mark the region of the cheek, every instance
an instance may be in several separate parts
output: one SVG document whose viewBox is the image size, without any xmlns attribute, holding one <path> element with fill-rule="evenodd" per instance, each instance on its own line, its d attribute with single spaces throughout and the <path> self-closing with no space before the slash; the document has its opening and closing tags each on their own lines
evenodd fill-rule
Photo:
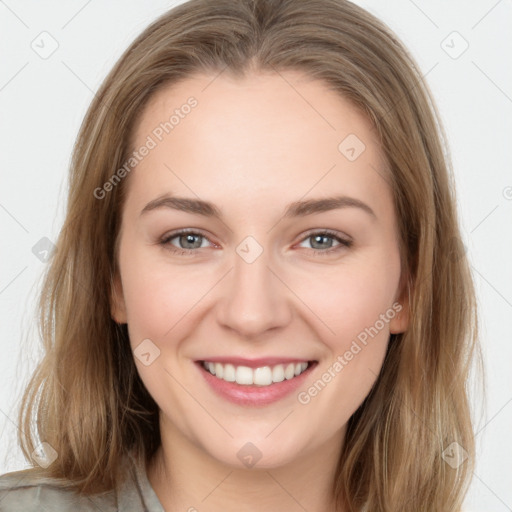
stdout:
<svg viewBox="0 0 512 512">
<path fill-rule="evenodd" d="M 389 322 L 396 314 L 396 308 L 392 307 L 394 290 L 389 285 L 387 278 L 377 279 L 376 275 L 355 272 L 352 267 L 350 275 L 339 275 L 338 280 L 330 280 L 330 290 L 328 294 L 319 286 L 312 286 L 309 291 L 312 305 L 322 312 L 322 320 L 330 329 L 322 328 L 323 333 L 321 340 L 328 352 L 318 368 L 317 377 L 308 388 L 301 389 L 298 398 L 299 403 L 316 408 L 319 415 L 324 414 L 330 427 L 334 429 L 345 423 L 363 402 L 368 395 L 382 368 L 389 340 Z"/>
<path fill-rule="evenodd" d="M 318 332 L 323 332 L 321 340 L 328 353 L 319 370 L 319 380 L 299 398 L 300 403 L 315 402 L 317 407 L 331 408 L 335 404 L 336 412 L 332 419 L 335 424 L 346 421 L 365 399 L 381 370 L 389 340 L 390 321 L 395 317 L 400 308 L 395 299 L 400 273 L 400 265 L 398 253 L 391 253 L 387 259 L 381 254 L 373 253 L 353 264 L 342 265 L 322 275 L 322 279 L 308 280 L 308 285 L 301 288 L 305 302 L 320 317 Z"/>
<path fill-rule="evenodd" d="M 164 336 L 188 314 L 212 286 L 212 279 L 205 279 L 204 273 L 197 268 L 166 264 L 161 257 L 158 262 L 147 257 L 147 250 L 134 250 L 122 261 L 123 291 L 127 312 L 128 323 L 133 334 L 134 342 L 139 338 L 153 338 L 157 340 Z"/>
<path fill-rule="evenodd" d="M 382 265 L 377 259 L 374 263 L 367 261 L 357 265 L 342 265 L 312 280 L 310 275 L 306 282 L 301 284 L 299 279 L 294 289 L 315 314 L 323 325 L 324 341 L 334 349 L 341 350 L 354 339 L 376 324 L 379 331 L 389 332 L 389 320 L 396 314 L 392 307 L 399 279 L 399 263 L 395 265 Z M 384 317 L 386 317 L 383 325 L 380 320 Z"/>
</svg>

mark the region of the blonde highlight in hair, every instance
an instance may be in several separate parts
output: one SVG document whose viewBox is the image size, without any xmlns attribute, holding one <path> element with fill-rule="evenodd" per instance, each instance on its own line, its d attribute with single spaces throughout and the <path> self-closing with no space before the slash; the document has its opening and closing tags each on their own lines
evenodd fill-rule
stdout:
<svg viewBox="0 0 512 512">
<path fill-rule="evenodd" d="M 111 319 L 111 287 L 117 268 L 116 258 L 121 215 L 128 179 L 124 179 L 100 200 L 94 194 L 128 158 L 131 138 L 145 105 L 158 89 L 199 73 L 229 73 L 242 78 L 248 71 L 277 72 L 294 69 L 322 82 L 358 107 L 371 121 L 378 134 L 389 166 L 389 179 L 399 225 L 403 288 L 408 292 L 411 323 L 406 333 L 391 335 L 384 365 L 372 390 L 350 420 L 332 491 L 338 504 L 348 511 L 459 511 L 474 465 L 474 442 L 467 387 L 471 364 L 478 351 L 476 302 L 473 282 L 460 237 L 453 183 L 441 123 L 429 91 L 413 59 L 387 27 L 369 13 L 346 0 L 192 0 L 170 10 L 149 26 L 126 50 L 102 84 L 85 117 L 74 148 L 69 177 L 69 192 L 66 216 L 45 280 L 40 300 L 40 324 L 45 353 L 26 390 L 21 403 L 19 441 L 27 461 L 39 440 L 49 443 L 59 455 L 44 473 L 89 494 L 108 490 L 119 485 L 121 458 L 131 450 L 148 462 L 160 444 L 158 408 L 137 374 L 126 327 Z M 467 461 L 454 470 L 442 459 L 443 450 L 455 441 L 470 455 Z"/>
</svg>

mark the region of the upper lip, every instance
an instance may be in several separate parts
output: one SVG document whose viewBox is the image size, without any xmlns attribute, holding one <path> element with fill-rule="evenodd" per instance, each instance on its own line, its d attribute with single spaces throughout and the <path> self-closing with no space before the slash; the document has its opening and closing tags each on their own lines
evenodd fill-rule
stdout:
<svg viewBox="0 0 512 512">
<path fill-rule="evenodd" d="M 212 357 L 210 358 L 205 358 L 199 361 L 200 362 L 206 361 L 208 362 L 226 364 L 231 364 L 235 366 L 244 366 L 252 368 L 255 368 L 267 366 L 274 366 L 280 364 L 311 362 L 311 359 L 293 358 L 272 357 L 251 359 L 236 357 Z"/>
</svg>

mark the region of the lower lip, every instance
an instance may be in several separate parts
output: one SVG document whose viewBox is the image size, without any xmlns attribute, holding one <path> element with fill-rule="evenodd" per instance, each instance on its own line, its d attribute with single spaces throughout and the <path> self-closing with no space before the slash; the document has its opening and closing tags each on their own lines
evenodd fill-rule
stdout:
<svg viewBox="0 0 512 512">
<path fill-rule="evenodd" d="M 298 376 L 278 383 L 274 383 L 268 386 L 248 385 L 241 385 L 235 382 L 228 382 L 213 375 L 203 367 L 202 362 L 195 362 L 207 383 L 209 384 L 215 393 L 234 404 L 248 406 L 264 406 L 278 401 L 291 394 L 302 385 L 318 362 L 310 362 L 308 368 Z"/>
</svg>

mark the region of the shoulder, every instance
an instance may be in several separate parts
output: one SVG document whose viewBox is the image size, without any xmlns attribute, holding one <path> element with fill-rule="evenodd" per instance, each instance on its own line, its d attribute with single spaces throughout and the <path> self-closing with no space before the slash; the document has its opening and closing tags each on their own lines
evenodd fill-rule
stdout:
<svg viewBox="0 0 512 512">
<path fill-rule="evenodd" d="M 109 512 L 117 510 L 115 493 L 90 496 L 81 496 L 72 489 L 64 486 L 61 482 L 47 477 L 36 469 L 27 469 L 0 475 L 0 511 L 5 512 L 39 512 L 43 511 L 60 512 L 67 512 L 71 510 L 82 511 L 96 511 Z"/>
</svg>

